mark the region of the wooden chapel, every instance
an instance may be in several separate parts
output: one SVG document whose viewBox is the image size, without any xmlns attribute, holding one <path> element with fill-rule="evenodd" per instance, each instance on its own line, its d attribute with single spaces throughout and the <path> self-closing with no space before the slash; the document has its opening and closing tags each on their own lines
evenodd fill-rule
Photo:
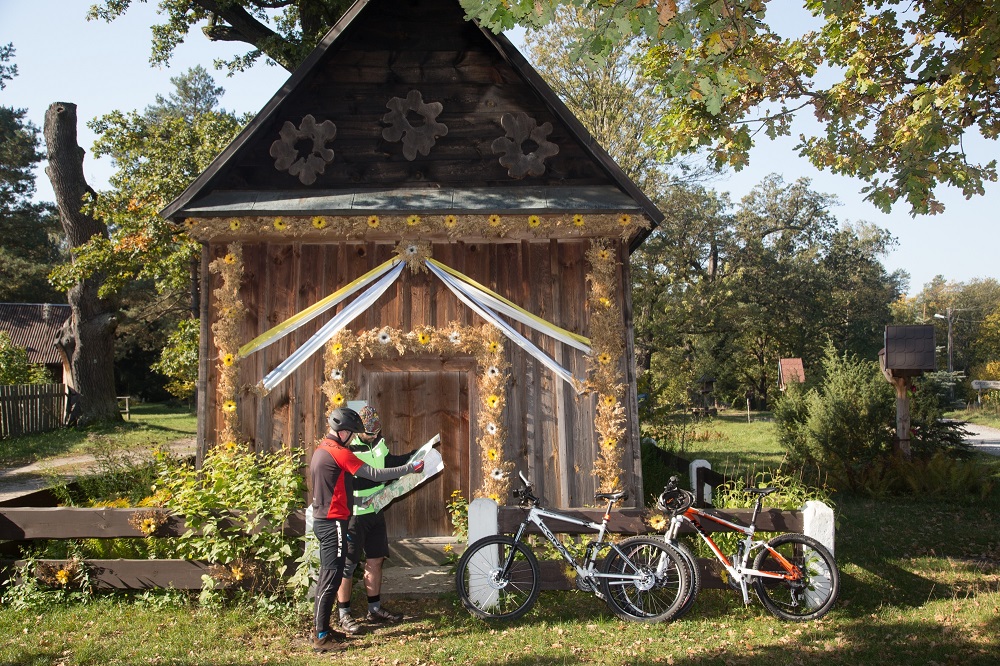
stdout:
<svg viewBox="0 0 1000 666">
<path fill-rule="evenodd" d="M 377 408 L 394 451 L 405 453 L 440 432 L 445 471 L 398 502 L 386 513 L 392 537 L 450 535 L 445 505 L 454 489 L 470 499 L 489 487 L 491 474 L 515 478 L 522 470 L 552 506 L 588 506 L 600 485 L 630 488 L 633 498 L 642 498 L 628 254 L 662 217 L 506 38 L 466 21 L 458 0 L 358 0 L 238 137 L 186 191 L 160 213 L 203 243 L 198 456 L 233 436 L 260 451 L 302 446 L 310 456 L 334 401 L 365 400 Z M 267 391 L 260 384 L 338 312 L 351 305 L 351 298 L 264 347 L 242 355 L 236 349 L 391 260 L 415 258 L 431 261 L 531 316 L 500 319 L 575 379 L 562 379 L 525 346 L 499 334 L 435 272 L 414 261 L 335 338 Z M 550 326 L 591 345 L 588 353 L 546 334 Z M 621 474 L 608 472 L 601 453 L 619 461 Z"/>
</svg>

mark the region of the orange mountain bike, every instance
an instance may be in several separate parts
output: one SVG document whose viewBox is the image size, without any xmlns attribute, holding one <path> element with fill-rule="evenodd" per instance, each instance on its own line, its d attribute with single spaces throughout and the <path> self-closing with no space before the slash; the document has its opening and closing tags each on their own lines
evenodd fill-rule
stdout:
<svg viewBox="0 0 1000 666">
<path fill-rule="evenodd" d="M 691 525 L 722 565 L 724 577 L 732 587 L 741 591 L 744 603 L 749 604 L 748 588 L 751 584 L 764 607 L 775 616 L 784 620 L 803 621 L 820 618 L 831 609 L 839 593 L 839 572 L 833 556 L 826 547 L 813 538 L 798 533 L 785 533 L 766 541 L 754 539 L 755 523 L 761 509 L 763 498 L 778 489 L 774 488 L 747 489 L 748 493 L 757 495 L 750 526 L 743 526 L 693 507 L 693 493 L 677 487 L 677 477 L 672 477 L 659 498 L 658 508 L 671 516 L 663 538 L 680 552 L 688 568 L 689 580 L 687 595 L 674 619 L 689 610 L 701 586 L 700 567 L 690 549 L 677 538 L 682 525 Z M 744 535 L 738 542 L 735 554 L 727 556 L 712 539 L 701 521 L 709 521 Z"/>
</svg>

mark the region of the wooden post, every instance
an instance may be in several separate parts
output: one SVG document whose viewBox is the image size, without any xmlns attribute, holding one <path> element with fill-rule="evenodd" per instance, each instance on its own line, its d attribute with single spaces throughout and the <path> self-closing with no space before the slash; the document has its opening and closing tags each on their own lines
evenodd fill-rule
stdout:
<svg viewBox="0 0 1000 666">
<path fill-rule="evenodd" d="M 890 380 L 894 387 L 896 394 L 896 436 L 894 440 L 894 447 L 896 454 L 907 460 L 911 458 L 910 435 L 910 408 L 909 391 L 912 385 L 912 377 L 894 377 Z"/>
</svg>

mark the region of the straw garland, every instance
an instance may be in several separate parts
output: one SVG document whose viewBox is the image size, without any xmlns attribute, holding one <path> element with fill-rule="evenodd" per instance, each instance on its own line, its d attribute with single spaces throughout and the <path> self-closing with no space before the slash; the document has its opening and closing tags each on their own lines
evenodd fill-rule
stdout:
<svg viewBox="0 0 1000 666">
<path fill-rule="evenodd" d="M 595 421 L 598 449 L 592 474 L 597 478 L 597 492 L 613 492 L 619 490 L 626 473 L 622 466 L 622 440 L 625 434 L 625 409 L 621 402 L 625 390 L 620 365 L 624 352 L 624 326 L 620 309 L 613 299 L 620 269 L 614 242 L 606 239 L 593 240 L 586 256 L 593 271 L 586 277 L 591 286 L 589 297 L 591 353 L 588 357 L 588 388 L 597 395 L 597 415 Z"/>
<path fill-rule="evenodd" d="M 508 496 L 513 463 L 505 459 L 504 446 L 506 435 L 501 419 L 506 402 L 509 371 L 502 333 L 493 326 L 470 327 L 452 323 L 447 328 L 421 327 L 408 332 L 389 327 L 364 331 L 356 334 L 345 329 L 332 338 L 326 347 L 324 356 L 326 377 L 322 389 L 326 397 L 329 411 L 344 405 L 357 394 L 358 387 L 347 378 L 346 368 L 350 362 L 367 358 L 391 358 L 413 353 L 447 355 L 468 354 L 477 360 L 480 405 L 478 422 L 483 482 L 475 497 L 490 497 L 499 503 Z"/>
<path fill-rule="evenodd" d="M 218 430 L 218 442 L 228 445 L 236 442 L 239 436 L 238 403 L 238 376 L 237 355 L 240 344 L 240 325 L 248 311 L 239 296 L 239 291 L 244 269 L 241 243 L 233 242 L 227 248 L 227 254 L 210 263 L 210 272 L 221 275 L 222 283 L 213 293 L 218 303 L 217 307 L 220 317 L 212 326 L 219 362 L 218 401 L 222 409 L 222 422 Z"/>
<path fill-rule="evenodd" d="M 182 226 L 191 237 L 204 241 L 244 235 L 297 238 L 302 236 L 359 239 L 371 236 L 440 234 L 453 239 L 480 238 L 531 237 L 546 238 L 553 235 L 564 237 L 616 236 L 628 241 L 640 228 L 650 228 L 650 221 L 641 214 L 617 213 L 541 215 L 533 214 L 427 214 L 413 213 L 406 215 L 306 216 L 206 218 L 187 218 Z"/>
</svg>

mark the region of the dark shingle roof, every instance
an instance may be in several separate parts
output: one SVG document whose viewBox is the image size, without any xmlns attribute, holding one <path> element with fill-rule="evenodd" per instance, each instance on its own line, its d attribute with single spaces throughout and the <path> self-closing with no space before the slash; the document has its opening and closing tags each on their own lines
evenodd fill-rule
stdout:
<svg viewBox="0 0 1000 666">
<path fill-rule="evenodd" d="M 69 305 L 61 304 L 42 304 L 0 303 L 0 331 L 6 331 L 10 336 L 14 344 L 27 350 L 29 361 L 35 364 L 61 364 L 64 358 L 55 345 L 56 338 L 60 329 L 70 317 L 71 309 Z"/>
</svg>

